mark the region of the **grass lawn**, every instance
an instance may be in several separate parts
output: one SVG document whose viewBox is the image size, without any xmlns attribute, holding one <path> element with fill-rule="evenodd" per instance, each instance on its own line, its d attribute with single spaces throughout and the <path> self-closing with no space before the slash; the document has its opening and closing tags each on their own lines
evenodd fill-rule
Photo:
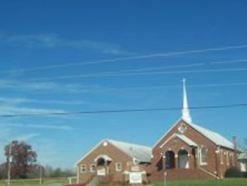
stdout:
<svg viewBox="0 0 247 186">
<path fill-rule="evenodd" d="M 199 181 L 179 181 L 169 182 L 168 181 L 167 186 L 247 186 L 247 178 L 243 179 L 233 179 L 217 180 L 213 180 L 203 181 L 205 180 Z M 28 180 L 12 180 L 11 186 L 40 186 L 39 184 L 39 180 L 35 179 L 30 179 Z M 42 185 L 45 186 L 64 186 L 64 184 L 68 184 L 67 180 L 64 178 L 59 178 L 57 179 L 46 179 Z M 157 182 L 150 185 L 154 186 L 164 186 L 164 183 L 162 182 Z M 7 186 L 7 184 L 4 180 L 0 180 L 0 186 Z"/>
<path fill-rule="evenodd" d="M 215 180 L 211 180 L 203 181 L 205 180 L 197 181 L 179 181 L 169 182 L 168 181 L 167 186 L 247 186 L 247 178 L 243 179 L 233 179 Z M 164 186 L 164 183 L 162 182 L 156 182 L 158 183 L 153 183 L 152 186 Z"/>
<path fill-rule="evenodd" d="M 27 180 L 12 180 L 11 185 L 12 186 L 40 186 L 39 181 L 38 179 L 29 179 Z M 68 184 L 67 180 L 64 178 L 58 178 L 56 179 L 48 179 L 44 180 L 43 186 L 63 186 L 64 184 Z M 7 186 L 7 184 L 5 180 L 0 180 L 0 186 Z"/>
</svg>

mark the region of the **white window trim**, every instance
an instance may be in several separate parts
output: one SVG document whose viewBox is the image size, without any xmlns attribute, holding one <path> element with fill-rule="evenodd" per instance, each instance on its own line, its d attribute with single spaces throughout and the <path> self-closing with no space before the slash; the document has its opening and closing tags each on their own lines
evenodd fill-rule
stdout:
<svg viewBox="0 0 247 186">
<path fill-rule="evenodd" d="M 230 155 L 228 151 L 226 154 L 226 160 L 227 166 L 230 166 Z"/>
<path fill-rule="evenodd" d="M 135 158 L 133 158 L 133 163 L 134 165 L 138 165 L 139 163 L 139 161 Z"/>
<path fill-rule="evenodd" d="M 96 171 L 96 165 L 95 164 L 91 164 L 90 167 L 90 171 L 91 173 L 95 173 Z M 93 165 L 95 169 L 94 171 L 92 167 L 93 167 Z"/>
<path fill-rule="evenodd" d="M 121 172 L 123 168 L 122 167 L 122 163 L 120 162 L 116 162 L 115 165 L 115 169 L 117 172 Z M 119 167 L 120 164 L 120 169 Z"/>
<path fill-rule="evenodd" d="M 87 171 L 87 166 L 84 164 L 80 166 L 80 173 L 86 173 Z M 83 169 L 84 166 L 84 171 Z"/>
<path fill-rule="evenodd" d="M 231 153 L 230 161 L 232 166 L 235 166 L 234 155 L 234 153 Z"/>
<path fill-rule="evenodd" d="M 222 149 L 220 152 L 220 161 L 221 165 L 224 165 L 224 153 Z"/>
<path fill-rule="evenodd" d="M 200 165 L 202 165 L 203 166 L 208 164 L 207 161 L 203 162 L 202 159 L 202 148 L 206 148 L 203 146 L 199 148 L 199 161 Z M 207 149 L 206 149 L 207 151 L 209 150 Z"/>
<path fill-rule="evenodd" d="M 240 171 L 242 172 L 246 172 L 247 170 L 247 164 L 246 163 L 240 162 Z"/>
</svg>

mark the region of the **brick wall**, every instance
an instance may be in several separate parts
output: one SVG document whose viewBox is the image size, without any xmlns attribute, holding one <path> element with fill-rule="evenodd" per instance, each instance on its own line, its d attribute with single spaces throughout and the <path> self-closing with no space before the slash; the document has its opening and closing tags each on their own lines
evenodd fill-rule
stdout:
<svg viewBox="0 0 247 186">
<path fill-rule="evenodd" d="M 173 179 L 190 179 L 195 178 L 199 179 L 206 178 L 204 179 L 213 178 L 216 176 L 223 178 L 226 170 L 232 166 L 232 163 L 226 162 L 226 158 L 227 154 L 232 154 L 234 150 L 230 150 L 225 148 L 219 148 L 211 141 L 189 125 L 185 121 L 181 120 L 156 144 L 153 150 L 153 157 L 150 165 L 147 169 L 150 175 L 151 180 L 164 180 L 164 172 L 167 171 L 163 166 L 162 170 L 159 166 L 163 160 L 163 156 L 166 151 L 169 150 L 173 151 L 176 155 L 176 166 L 173 170 L 169 170 L 168 178 Z M 179 133 L 178 127 L 183 125 L 187 128 L 183 135 L 187 137 L 192 140 L 201 147 L 205 147 L 208 151 L 207 156 L 207 164 L 203 165 L 200 165 L 198 159 L 198 148 L 194 149 L 184 142 L 179 139 L 175 138 L 169 138 L 175 133 Z M 182 170 L 177 167 L 178 162 L 177 161 L 178 152 L 180 149 L 184 149 L 188 151 L 189 155 L 189 162 L 190 166 L 189 169 Z M 224 155 L 223 160 L 223 163 L 220 155 L 221 151 Z M 164 141 L 166 143 L 163 147 Z M 168 141 L 168 139 L 172 139 Z M 211 174 L 207 174 L 207 172 Z M 203 169 L 204 171 L 200 170 Z"/>
<path fill-rule="evenodd" d="M 94 160 L 100 155 L 108 155 L 112 160 L 107 167 L 107 176 L 101 177 L 101 181 L 108 181 L 110 180 L 116 182 L 123 181 L 124 177 L 123 173 L 127 168 L 133 161 L 131 157 L 130 157 L 114 146 L 108 142 L 106 146 L 104 146 L 104 142 L 101 144 L 89 154 L 82 160 L 78 163 L 77 168 L 78 174 L 78 179 L 79 183 L 83 183 L 90 179 L 91 179 L 92 176 L 96 176 L 96 172 L 92 173 L 91 171 L 90 173 L 90 167 L 91 165 L 96 163 Z M 122 165 L 122 171 L 116 171 L 115 163 L 119 163 L 119 161 Z M 80 166 L 85 165 L 87 170 L 83 174 L 80 169 Z"/>
</svg>

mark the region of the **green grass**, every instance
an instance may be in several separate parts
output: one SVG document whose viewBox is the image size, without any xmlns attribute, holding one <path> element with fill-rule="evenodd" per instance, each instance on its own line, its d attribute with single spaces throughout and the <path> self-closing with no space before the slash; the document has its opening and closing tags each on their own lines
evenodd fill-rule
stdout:
<svg viewBox="0 0 247 186">
<path fill-rule="evenodd" d="M 205 180 L 197 181 L 177 181 L 169 182 L 168 181 L 167 186 L 247 186 L 247 178 L 243 179 L 233 179 L 215 180 L 211 180 L 203 181 Z M 40 186 L 39 184 L 39 180 L 37 179 L 29 179 L 27 180 L 12 180 L 11 186 Z M 42 185 L 43 186 L 63 186 L 66 184 L 68 184 L 67 180 L 64 178 L 58 178 L 56 179 L 46 179 Z M 157 182 L 150 185 L 154 186 L 164 186 L 164 183 L 162 182 Z M 0 186 L 7 186 L 5 180 L 0 180 Z"/>
<path fill-rule="evenodd" d="M 242 178 L 244 179 L 233 179 L 215 180 L 211 180 L 203 181 L 205 180 L 191 181 L 179 181 L 169 182 L 168 181 L 167 186 L 247 186 L 247 179 L 245 178 L 246 179 Z M 152 186 L 164 186 L 164 183 L 162 182 L 156 182 L 158 183 L 153 183 Z"/>
<path fill-rule="evenodd" d="M 26 180 L 12 180 L 11 185 L 12 186 L 40 186 L 39 181 L 38 179 L 28 179 Z M 41 185 L 44 186 L 65 186 L 63 185 L 68 184 L 67 180 L 64 178 L 59 178 L 55 179 L 45 179 L 43 184 Z M 7 184 L 5 180 L 0 180 L 0 186 L 7 186 Z"/>
</svg>

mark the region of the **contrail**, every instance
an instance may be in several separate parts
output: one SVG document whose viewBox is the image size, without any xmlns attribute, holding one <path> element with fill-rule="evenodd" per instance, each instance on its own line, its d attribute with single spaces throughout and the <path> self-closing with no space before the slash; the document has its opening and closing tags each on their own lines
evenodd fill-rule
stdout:
<svg viewBox="0 0 247 186">
<path fill-rule="evenodd" d="M 206 64 L 204 63 L 194 63 L 190 64 L 180 65 L 175 65 L 162 67 L 158 67 L 144 68 L 133 69 L 120 71 L 116 71 L 119 73 L 120 72 L 137 72 L 148 71 L 157 70 L 172 69 L 186 68 L 190 67 L 203 66 Z"/>
<path fill-rule="evenodd" d="M 233 60 L 219 61 L 212 62 L 209 64 L 215 64 L 213 65 L 220 64 L 229 64 L 242 63 L 246 63 L 247 61 L 247 59 L 236 59 L 238 60 Z"/>
<path fill-rule="evenodd" d="M 115 73 L 109 73 L 111 72 L 99 74 L 82 74 L 76 75 L 60 76 L 52 78 L 40 78 L 32 79 L 33 81 L 46 80 L 53 80 L 66 79 L 81 78 L 100 77 L 111 77 L 130 76 L 138 76 L 151 75 L 155 75 L 172 74 L 176 74 L 201 73 L 206 73 L 225 72 L 236 72 L 247 71 L 247 68 L 236 68 L 232 69 L 227 68 L 223 69 L 214 69 L 196 70 L 189 70 L 171 71 L 163 71 L 147 72 L 129 73 L 120 73 L 118 74 L 114 72 Z"/>
<path fill-rule="evenodd" d="M 245 45 L 239 45 L 222 47 L 214 48 L 199 49 L 193 50 L 179 51 L 175 52 L 157 53 L 150 54 L 144 55 L 139 55 L 126 57 L 122 57 L 109 59 L 104 59 L 100 60 L 90 61 L 81 62 L 64 64 L 56 65 L 50 65 L 37 67 L 31 68 L 25 68 L 16 70 L 12 70 L 4 71 L 2 72 L 20 72 L 18 71 L 26 72 L 31 71 L 44 70 L 51 69 L 68 67 L 77 66 L 82 66 L 94 64 L 110 63 L 114 62 L 131 60 L 148 59 L 152 58 L 156 58 L 163 57 L 161 58 L 176 56 L 190 54 L 205 53 L 209 52 L 224 51 L 229 50 L 242 49 L 247 48 L 247 44 Z"/>
<path fill-rule="evenodd" d="M 194 88 L 198 87 L 200 88 L 213 87 L 224 87 L 241 86 L 247 86 L 247 82 L 235 82 L 233 83 L 216 83 L 200 84 L 191 84 L 186 86 L 191 87 L 196 87 Z M 171 88 L 181 87 L 181 85 L 179 84 L 169 84 L 167 85 L 148 86 L 143 86 L 121 87 L 117 89 L 125 89 L 129 90 L 134 89 L 139 89 L 137 90 L 142 89 L 140 90 L 154 89 Z"/>
</svg>

